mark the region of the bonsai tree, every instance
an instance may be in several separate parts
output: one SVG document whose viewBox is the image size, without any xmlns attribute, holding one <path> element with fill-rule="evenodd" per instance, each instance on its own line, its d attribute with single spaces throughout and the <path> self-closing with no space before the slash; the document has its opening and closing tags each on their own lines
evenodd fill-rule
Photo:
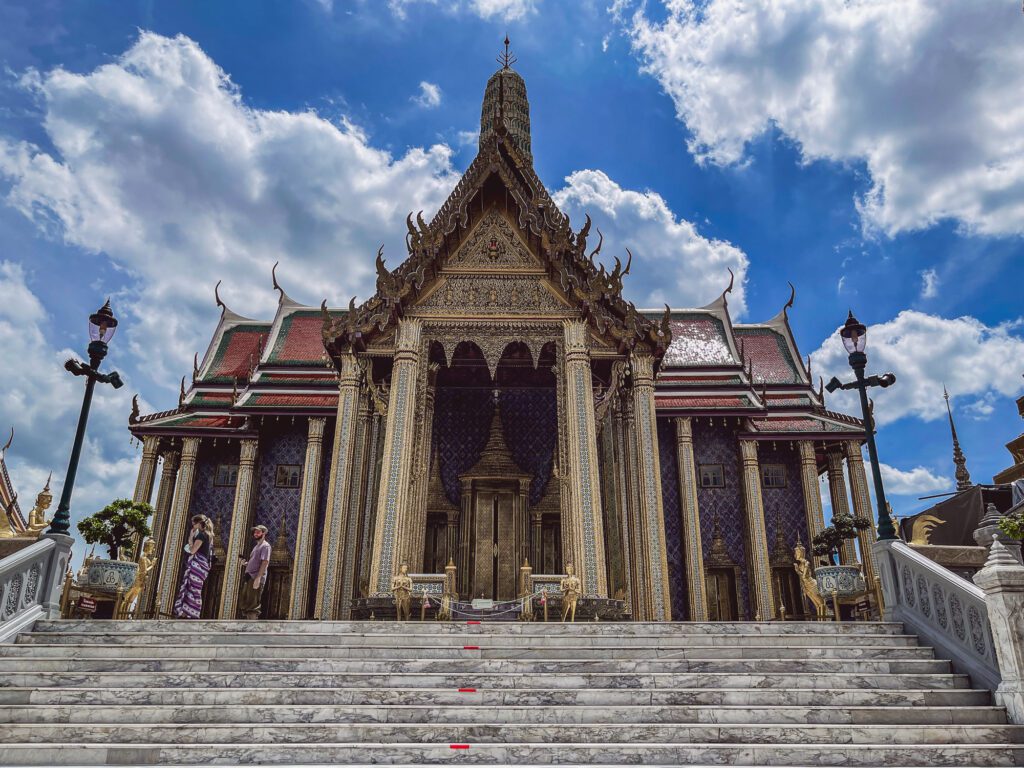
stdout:
<svg viewBox="0 0 1024 768">
<path fill-rule="evenodd" d="M 872 525 L 871 521 L 861 517 L 853 517 L 849 515 L 838 515 L 833 518 L 832 524 L 824 529 L 812 539 L 812 553 L 817 556 L 828 556 L 830 565 L 837 565 L 839 550 L 844 542 L 856 538 L 858 531 L 869 529 Z"/>
<path fill-rule="evenodd" d="M 115 500 L 98 512 L 80 521 L 77 527 L 85 542 L 91 544 L 104 544 L 108 549 L 111 559 L 118 560 L 122 554 L 131 555 L 134 538 L 140 541 L 152 533 L 147 521 L 153 513 L 152 507 L 147 503 L 137 503 L 125 498 Z"/>
<path fill-rule="evenodd" d="M 999 521 L 998 525 L 1001 531 L 1014 539 L 1024 539 L 1024 511 L 1004 515 Z"/>
</svg>

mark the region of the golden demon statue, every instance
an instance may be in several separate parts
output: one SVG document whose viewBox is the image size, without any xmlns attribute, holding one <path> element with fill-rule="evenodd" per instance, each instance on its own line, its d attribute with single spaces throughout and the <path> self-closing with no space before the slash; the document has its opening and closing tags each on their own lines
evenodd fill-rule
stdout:
<svg viewBox="0 0 1024 768">
<path fill-rule="evenodd" d="M 569 621 L 574 623 L 577 603 L 581 592 L 582 587 L 580 579 L 574 574 L 574 566 L 571 564 L 566 564 L 566 576 L 560 581 L 560 589 L 562 593 L 562 610 L 561 621 L 566 621 L 566 617 L 569 616 Z"/>
<path fill-rule="evenodd" d="M 399 573 L 393 577 L 391 586 L 394 597 L 396 609 L 396 619 L 399 621 L 406 621 L 410 620 L 411 612 L 411 594 L 413 585 L 412 580 L 408 573 L 408 566 L 404 563 L 400 566 Z"/>
<path fill-rule="evenodd" d="M 799 539 L 794 549 L 794 569 L 798 576 L 803 596 L 813 604 L 819 620 L 826 617 L 826 604 L 818 588 L 811 564 L 806 558 L 806 551 Z"/>
</svg>

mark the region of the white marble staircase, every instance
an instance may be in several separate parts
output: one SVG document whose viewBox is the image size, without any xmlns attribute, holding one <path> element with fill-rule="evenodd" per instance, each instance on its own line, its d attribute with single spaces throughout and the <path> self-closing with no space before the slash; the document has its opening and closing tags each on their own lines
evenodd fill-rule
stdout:
<svg viewBox="0 0 1024 768">
<path fill-rule="evenodd" d="M 1024 728 L 1009 725 L 987 690 L 977 690 L 894 623 L 510 624 L 339 622 L 115 622 L 47 621 L 0 649 L 0 765 L 169 764 L 578 764 L 846 766 L 1024 766 Z"/>
</svg>

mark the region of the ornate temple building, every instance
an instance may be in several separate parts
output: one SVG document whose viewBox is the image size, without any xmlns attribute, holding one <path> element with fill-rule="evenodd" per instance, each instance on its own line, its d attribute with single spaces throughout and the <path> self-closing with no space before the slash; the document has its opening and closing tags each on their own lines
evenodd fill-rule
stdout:
<svg viewBox="0 0 1024 768">
<path fill-rule="evenodd" d="M 392 578 L 404 562 L 413 574 L 439 574 L 453 561 L 461 599 L 515 599 L 524 560 L 536 574 L 561 575 L 571 563 L 582 581 L 582 604 L 606 617 L 646 620 L 752 619 L 803 615 L 790 553 L 824 526 L 819 476 L 828 473 L 832 509 L 872 517 L 861 450 L 865 430 L 859 420 L 828 410 L 792 335 L 785 308 L 765 323 L 734 324 L 727 304 L 732 284 L 705 307 L 641 311 L 622 296 L 631 261 L 602 265 L 589 220 L 575 232 L 533 170 L 526 83 L 507 63 L 486 83 L 477 157 L 429 223 L 418 214 L 407 219 L 407 258 L 391 270 L 378 253 L 376 291 L 368 300 L 337 309 L 294 302 L 272 276 L 279 297 L 276 315 L 264 321 L 240 317 L 221 303 L 221 318 L 172 411 L 130 417 L 130 430 L 144 444 L 135 497 L 155 505 L 154 535 L 162 563 L 147 592 L 144 613 L 169 613 L 181 573 L 183 544 L 191 515 L 203 512 L 215 521 L 218 559 L 205 591 L 208 616 L 235 618 L 242 554 L 247 553 L 251 525 L 266 524 L 274 549 L 263 616 L 295 619 L 364 617 L 389 599 Z M 871 530 L 843 551 L 844 563 L 870 551 Z"/>
</svg>

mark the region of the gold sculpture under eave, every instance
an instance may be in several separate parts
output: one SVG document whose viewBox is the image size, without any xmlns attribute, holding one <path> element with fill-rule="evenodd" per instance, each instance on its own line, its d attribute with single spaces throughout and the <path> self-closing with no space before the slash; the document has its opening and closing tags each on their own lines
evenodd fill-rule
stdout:
<svg viewBox="0 0 1024 768">
<path fill-rule="evenodd" d="M 806 551 L 803 545 L 798 541 L 794 549 L 794 568 L 799 578 L 802 595 L 815 606 L 816 615 L 819 620 L 825 618 L 827 610 L 825 601 L 820 592 L 810 563 L 806 558 Z"/>
<path fill-rule="evenodd" d="M 29 514 L 26 529 L 26 533 L 37 537 L 43 533 L 49 525 L 51 521 L 46 519 L 46 512 L 52 504 L 53 497 L 50 488 L 51 473 L 47 480 L 44 489 L 38 494 L 34 505 Z"/>
<path fill-rule="evenodd" d="M 156 542 L 150 538 L 145 541 L 139 561 L 139 566 L 134 583 L 125 594 L 122 601 L 123 610 L 126 615 L 130 614 L 132 618 L 138 618 L 138 606 L 132 609 L 132 603 L 138 601 L 158 560 L 154 557 Z"/>
<path fill-rule="evenodd" d="M 570 622 L 574 622 L 577 603 L 580 595 L 582 586 L 579 577 L 575 575 L 573 564 L 567 564 L 565 568 L 566 572 L 566 576 L 560 581 L 560 589 L 562 593 L 562 612 L 561 619 L 564 623 L 568 615 Z"/>
<path fill-rule="evenodd" d="M 392 588 L 396 609 L 396 619 L 399 621 L 406 621 L 410 620 L 411 614 L 411 595 L 413 583 L 411 578 L 408 574 L 408 566 L 404 563 L 400 566 L 399 573 L 394 576 L 392 580 Z"/>
</svg>

